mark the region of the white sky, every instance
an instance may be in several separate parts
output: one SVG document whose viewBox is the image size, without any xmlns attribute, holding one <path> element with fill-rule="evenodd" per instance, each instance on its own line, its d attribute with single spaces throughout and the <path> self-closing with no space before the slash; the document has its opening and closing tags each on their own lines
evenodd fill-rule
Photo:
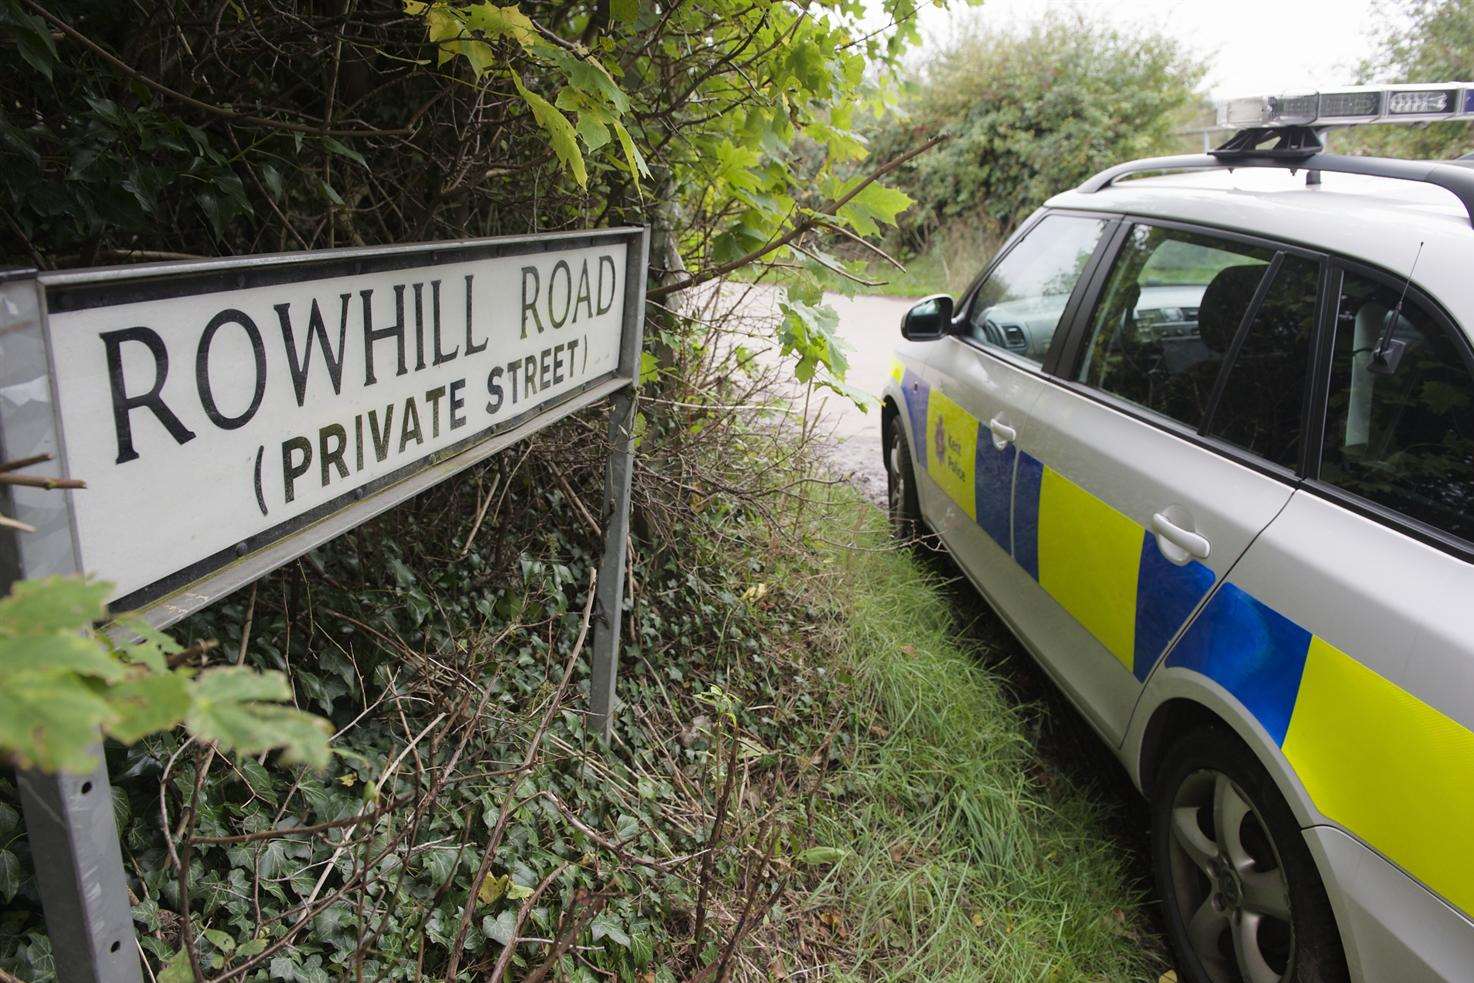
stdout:
<svg viewBox="0 0 1474 983">
<path fill-rule="evenodd" d="M 1044 0 L 987 0 L 978 8 L 961 7 L 950 11 L 928 8 L 921 14 L 922 35 L 945 38 L 953 21 L 970 16 L 997 23 L 1032 20 L 1048 9 L 1079 11 L 1096 20 L 1107 19 L 1124 28 L 1138 25 L 1166 33 L 1203 57 L 1210 69 L 1203 87 L 1213 99 L 1346 84 L 1354 80 L 1354 68 L 1373 48 L 1372 34 L 1382 6 L 1377 0 Z"/>
</svg>

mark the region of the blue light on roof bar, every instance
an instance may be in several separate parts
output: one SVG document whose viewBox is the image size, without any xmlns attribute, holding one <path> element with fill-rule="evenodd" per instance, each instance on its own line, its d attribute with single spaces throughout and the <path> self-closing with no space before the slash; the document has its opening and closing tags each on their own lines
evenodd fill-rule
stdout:
<svg viewBox="0 0 1474 983">
<path fill-rule="evenodd" d="M 1474 114 L 1474 87 L 1465 91 L 1464 114 Z"/>
</svg>

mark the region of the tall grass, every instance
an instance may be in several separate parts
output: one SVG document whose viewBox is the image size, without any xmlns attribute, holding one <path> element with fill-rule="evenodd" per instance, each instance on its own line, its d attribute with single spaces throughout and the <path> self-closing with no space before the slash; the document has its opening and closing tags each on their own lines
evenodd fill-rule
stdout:
<svg viewBox="0 0 1474 983">
<path fill-rule="evenodd" d="M 845 852 L 806 903 L 829 912 L 845 940 L 838 979 L 1011 981 L 1156 979 L 1161 967 L 1155 943 L 1145 932 L 1141 898 L 1126 877 L 1123 858 L 1101 830 L 1099 808 L 1068 782 L 1044 784 L 1022 715 L 964 641 L 934 579 L 907 551 L 886 549 L 887 530 L 877 510 L 865 507 L 851 532 L 856 550 L 832 546 L 824 560 L 837 574 L 827 580 L 838 609 L 846 611 L 839 671 L 851 678 L 856 731 L 866 735 L 815 813 L 816 842 Z"/>
</svg>

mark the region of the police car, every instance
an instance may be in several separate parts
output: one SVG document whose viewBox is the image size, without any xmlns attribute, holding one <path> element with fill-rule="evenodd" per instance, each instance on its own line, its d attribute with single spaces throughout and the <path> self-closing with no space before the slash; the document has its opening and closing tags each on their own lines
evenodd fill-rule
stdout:
<svg viewBox="0 0 1474 983">
<path fill-rule="evenodd" d="M 1241 132 L 1210 154 L 1123 163 L 1052 199 L 1020 228 L 962 298 L 930 297 L 907 313 L 882 412 L 891 515 L 902 535 L 929 529 L 1115 752 L 1152 805 L 1154 869 L 1182 979 L 1204 981 L 1474 979 L 1474 282 L 1474 159 L 1436 163 L 1330 155 L 1322 143 L 1327 128 L 1369 122 L 1474 118 L 1474 82 L 1340 90 L 1229 102 L 1219 118 Z"/>
</svg>

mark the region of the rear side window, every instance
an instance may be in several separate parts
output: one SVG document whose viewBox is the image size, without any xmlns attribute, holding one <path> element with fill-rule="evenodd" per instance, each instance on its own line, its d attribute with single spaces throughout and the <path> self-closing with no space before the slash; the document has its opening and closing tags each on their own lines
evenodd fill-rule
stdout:
<svg viewBox="0 0 1474 983">
<path fill-rule="evenodd" d="M 1320 474 L 1321 480 L 1469 541 L 1474 541 L 1474 384 L 1463 343 L 1411 299 L 1400 300 L 1400 289 L 1347 271 L 1338 304 Z"/>
<path fill-rule="evenodd" d="M 1220 370 L 1275 252 L 1191 232 L 1135 224 L 1122 245 L 1093 316 L 1086 355 L 1078 377 L 1087 384 L 1197 429 L 1205 422 Z"/>
<path fill-rule="evenodd" d="M 1049 215 L 1033 227 L 999 262 L 974 294 L 967 321 L 967 334 L 985 345 L 1008 351 L 1041 365 L 1071 294 L 1107 226 L 1104 220 L 1062 215 Z"/>
<path fill-rule="evenodd" d="M 1262 301 L 1236 348 L 1204 432 L 1287 468 L 1296 468 L 1300 459 L 1303 409 L 1305 405 L 1321 269 L 1319 262 L 1286 253 Z"/>
</svg>

